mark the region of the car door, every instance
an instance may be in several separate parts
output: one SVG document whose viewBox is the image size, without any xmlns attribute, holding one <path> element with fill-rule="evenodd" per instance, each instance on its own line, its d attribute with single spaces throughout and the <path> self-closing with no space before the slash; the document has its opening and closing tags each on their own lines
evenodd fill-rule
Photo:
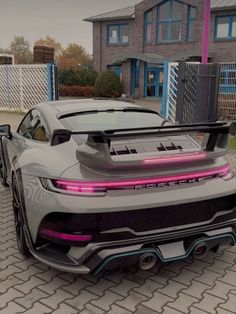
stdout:
<svg viewBox="0 0 236 314">
<path fill-rule="evenodd" d="M 8 159 L 6 162 L 7 164 L 8 178 L 10 178 L 12 169 L 16 170 L 21 167 L 21 163 L 19 161 L 23 152 L 27 149 L 31 149 L 36 146 L 46 144 L 50 141 L 50 132 L 47 123 L 45 119 L 42 115 L 39 110 L 33 109 L 26 115 L 20 124 L 16 132 L 13 132 L 11 140 L 7 140 L 7 145 Z"/>
</svg>

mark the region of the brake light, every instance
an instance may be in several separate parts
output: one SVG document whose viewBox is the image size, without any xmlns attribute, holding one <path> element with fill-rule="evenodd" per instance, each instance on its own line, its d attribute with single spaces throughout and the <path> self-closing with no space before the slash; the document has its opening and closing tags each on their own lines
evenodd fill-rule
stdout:
<svg viewBox="0 0 236 314">
<path fill-rule="evenodd" d="M 91 235 L 73 234 L 67 234 L 63 233 L 48 229 L 44 229 L 40 231 L 40 235 L 47 238 L 51 238 L 55 239 L 60 240 L 71 242 L 81 242 L 86 243 L 84 242 L 89 242 L 92 240 L 92 236 Z"/>
<path fill-rule="evenodd" d="M 211 178 L 216 176 L 220 177 L 224 177 L 229 173 L 230 169 L 229 165 L 227 163 L 226 165 L 219 167 L 207 170 L 198 171 L 194 172 L 181 174 L 179 175 L 158 177 L 154 178 L 136 179 L 117 181 L 88 182 L 67 180 L 53 180 L 51 181 L 54 187 L 61 190 L 83 194 L 87 194 L 104 193 L 109 190 L 129 189 L 133 189 L 138 186 L 143 186 L 145 187 L 149 185 L 153 187 L 166 184 L 166 183 L 170 185 L 174 182 L 176 183 L 193 182 L 199 181 L 206 178 Z"/>
<path fill-rule="evenodd" d="M 146 159 L 143 162 L 144 164 L 149 165 L 168 164 L 182 162 L 187 162 L 200 161 L 206 159 L 206 153 L 202 152 L 196 152 L 198 153 L 186 154 L 182 154 L 171 156 L 166 157 L 161 157 Z"/>
</svg>

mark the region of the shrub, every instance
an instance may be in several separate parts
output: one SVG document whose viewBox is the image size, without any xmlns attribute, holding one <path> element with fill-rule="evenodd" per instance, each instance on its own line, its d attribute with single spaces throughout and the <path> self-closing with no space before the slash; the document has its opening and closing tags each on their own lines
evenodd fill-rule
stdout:
<svg viewBox="0 0 236 314">
<path fill-rule="evenodd" d="M 121 82 L 118 76 L 112 70 L 108 70 L 99 74 L 95 82 L 95 92 L 96 96 L 101 97 L 119 97 L 122 93 L 123 87 Z"/>
<path fill-rule="evenodd" d="M 60 96 L 64 96 L 81 97 L 91 98 L 95 96 L 95 90 L 93 86 L 72 86 L 60 85 Z"/>
<path fill-rule="evenodd" d="M 94 70 L 90 69 L 82 69 L 76 70 L 78 69 L 69 68 L 71 69 L 64 69 L 59 71 L 59 82 L 61 85 L 72 86 L 77 86 L 75 85 L 84 86 L 94 86 L 97 75 L 97 74 Z"/>
</svg>

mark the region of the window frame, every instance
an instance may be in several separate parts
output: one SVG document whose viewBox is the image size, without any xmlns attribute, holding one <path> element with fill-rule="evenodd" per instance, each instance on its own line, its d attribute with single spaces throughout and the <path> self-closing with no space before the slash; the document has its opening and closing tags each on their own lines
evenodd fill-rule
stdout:
<svg viewBox="0 0 236 314">
<path fill-rule="evenodd" d="M 20 123 L 16 131 L 17 134 L 26 140 L 28 140 L 36 143 L 45 144 L 49 144 L 51 140 L 51 131 L 48 124 L 47 120 L 44 114 L 37 108 L 33 108 L 27 113 Z M 33 139 L 26 137 L 19 133 L 21 127 L 24 122 L 27 118 L 33 111 L 35 111 L 39 112 L 40 116 L 40 120 L 42 118 L 43 121 L 47 128 L 48 134 L 48 141 L 41 141 Z"/>
<path fill-rule="evenodd" d="M 188 5 L 187 22 L 187 28 L 186 41 L 189 42 L 194 42 L 195 40 L 196 24 L 197 13 L 197 8 L 194 6 Z M 189 38 L 190 30 L 190 26 L 192 22 L 195 22 L 194 34 L 194 38 L 192 39 Z M 196 14 L 195 17 L 191 17 L 190 13 L 192 8 L 196 10 Z"/>
<path fill-rule="evenodd" d="M 125 46 L 129 45 L 129 23 L 119 23 L 115 24 L 108 24 L 107 27 L 107 45 L 112 46 Z M 110 28 L 112 27 L 117 27 L 117 31 L 118 33 L 117 38 L 118 36 L 118 42 L 116 43 L 110 43 Z M 123 26 L 127 26 L 128 30 L 128 41 L 127 43 L 123 43 L 122 41 L 121 32 L 121 27 Z"/>
<path fill-rule="evenodd" d="M 183 10 L 183 3 L 182 1 L 174 0 L 167 0 L 162 2 L 157 5 L 157 31 L 156 42 L 159 43 L 163 44 L 168 43 L 181 42 L 182 38 L 182 29 L 183 17 L 183 13 L 180 18 L 172 18 L 173 13 L 173 3 L 176 2 L 180 3 L 182 6 L 182 12 Z M 171 18 L 167 19 L 160 20 L 160 7 L 165 4 L 169 4 L 169 6 L 170 14 Z M 179 23 L 180 25 L 180 30 L 181 38 L 179 39 L 171 39 L 172 37 L 172 28 L 171 28 L 173 23 Z M 163 24 L 167 24 L 168 26 L 168 39 L 161 40 L 159 39 L 160 25 Z"/>
<path fill-rule="evenodd" d="M 147 33 L 148 27 L 150 24 L 152 29 L 153 19 L 153 9 L 151 9 L 149 10 L 144 13 L 144 42 L 146 45 L 151 44 L 152 44 L 152 37 L 150 41 L 148 40 L 147 39 Z M 148 14 L 151 14 L 151 21 L 148 21 Z M 153 29 L 152 30 L 153 32 Z"/>
<path fill-rule="evenodd" d="M 215 20 L 214 35 L 214 40 L 217 41 L 227 41 L 236 40 L 236 35 L 234 36 L 232 36 L 233 24 L 233 20 L 234 16 L 236 19 L 236 14 L 232 14 L 230 15 L 219 15 L 215 16 Z M 219 37 L 217 36 L 218 26 L 218 20 L 222 18 L 228 18 L 228 24 L 229 28 L 228 31 L 228 36 L 226 37 Z"/>
</svg>

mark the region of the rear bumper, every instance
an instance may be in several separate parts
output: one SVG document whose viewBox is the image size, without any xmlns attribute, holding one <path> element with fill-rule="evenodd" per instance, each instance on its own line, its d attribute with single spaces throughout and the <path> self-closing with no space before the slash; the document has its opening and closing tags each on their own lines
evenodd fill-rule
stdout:
<svg viewBox="0 0 236 314">
<path fill-rule="evenodd" d="M 223 244 L 236 245 L 236 218 L 220 224 L 178 231 L 174 231 L 162 234 L 142 237 L 137 239 L 118 241 L 114 241 L 102 243 L 91 243 L 87 246 L 83 248 L 71 247 L 67 254 L 58 252 L 53 245 L 36 250 L 33 247 L 29 237 L 27 237 L 32 255 L 43 263 L 62 271 L 83 274 L 92 273 L 96 275 L 101 271 L 107 268 L 113 268 L 119 265 L 135 264 L 144 253 L 150 253 L 156 256 L 159 261 L 163 263 L 182 259 L 186 258 L 192 254 L 194 250 L 199 244 L 203 243 L 207 245 L 209 249 Z"/>
</svg>

